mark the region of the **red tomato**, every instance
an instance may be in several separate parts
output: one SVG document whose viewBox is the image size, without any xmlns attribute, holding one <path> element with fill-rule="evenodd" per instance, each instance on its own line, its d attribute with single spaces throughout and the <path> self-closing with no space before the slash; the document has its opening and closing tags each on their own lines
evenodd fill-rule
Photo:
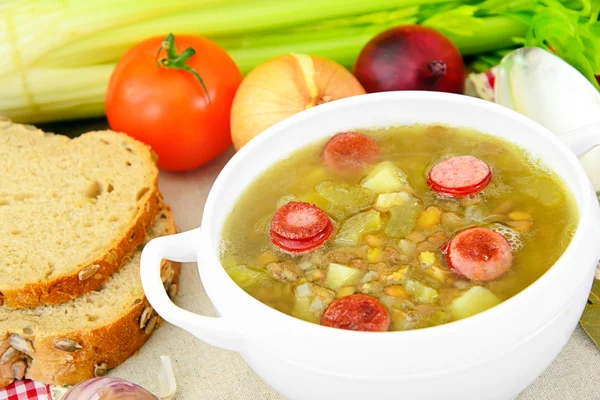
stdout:
<svg viewBox="0 0 600 400">
<path fill-rule="evenodd" d="M 166 39 L 156 37 L 143 41 L 129 50 L 121 59 L 113 72 L 109 82 L 105 100 L 106 115 L 112 129 L 123 132 L 151 146 L 158 156 L 158 166 L 166 170 L 179 171 L 189 170 L 200 166 L 217 157 L 231 145 L 230 126 L 230 110 L 235 93 L 242 80 L 242 75 L 235 63 L 222 48 L 205 38 L 183 35 L 175 37 L 175 45 L 169 54 L 164 48 L 157 54 L 163 43 L 168 44 L 170 35 Z M 194 74 L 188 70 L 162 67 L 157 64 L 157 59 L 173 61 L 173 55 L 178 56 L 187 48 L 192 48 L 197 52 L 179 66 L 196 71 L 206 86 L 206 90 Z"/>
</svg>

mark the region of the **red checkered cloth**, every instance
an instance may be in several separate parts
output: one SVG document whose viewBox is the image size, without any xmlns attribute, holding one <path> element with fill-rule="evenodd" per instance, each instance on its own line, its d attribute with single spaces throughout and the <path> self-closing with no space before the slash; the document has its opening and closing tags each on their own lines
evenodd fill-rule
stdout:
<svg viewBox="0 0 600 400">
<path fill-rule="evenodd" d="M 31 380 L 16 380 L 10 385 L 3 389 L 0 389 L 0 400 L 52 400 L 50 394 L 49 386 L 41 383 L 35 382 Z"/>
</svg>

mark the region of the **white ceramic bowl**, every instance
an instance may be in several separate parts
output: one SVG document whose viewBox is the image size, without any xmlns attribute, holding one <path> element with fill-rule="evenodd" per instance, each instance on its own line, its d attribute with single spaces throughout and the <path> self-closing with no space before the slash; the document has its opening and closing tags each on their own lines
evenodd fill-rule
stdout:
<svg viewBox="0 0 600 400">
<path fill-rule="evenodd" d="M 592 187 L 575 155 L 556 137 L 540 125 L 517 113 L 492 103 L 464 96 L 427 92 L 389 92 L 348 98 L 309 109 L 271 127 L 240 150 L 224 168 L 213 186 L 204 209 L 201 228 L 176 235 L 156 239 L 147 244 L 142 254 L 141 271 L 143 286 L 150 303 L 164 319 L 212 345 L 239 352 L 258 375 L 289 399 L 305 400 L 326 399 L 459 399 L 464 400 L 513 399 L 542 373 L 564 346 L 574 330 L 586 303 L 599 255 L 597 241 L 600 236 L 600 212 Z M 561 176 L 576 199 L 580 220 L 572 242 L 552 268 L 525 290 L 498 306 L 470 318 L 435 327 L 412 331 L 376 333 L 339 330 L 305 322 L 270 308 L 247 294 L 230 279 L 219 262 L 218 250 L 223 223 L 245 187 L 273 163 L 309 143 L 344 130 L 414 123 L 436 123 L 469 127 L 504 138 L 528 150 Z M 214 318 L 193 314 L 174 305 L 165 293 L 160 279 L 159 262 L 161 258 L 186 262 L 197 261 L 202 283 L 220 317 Z"/>
</svg>

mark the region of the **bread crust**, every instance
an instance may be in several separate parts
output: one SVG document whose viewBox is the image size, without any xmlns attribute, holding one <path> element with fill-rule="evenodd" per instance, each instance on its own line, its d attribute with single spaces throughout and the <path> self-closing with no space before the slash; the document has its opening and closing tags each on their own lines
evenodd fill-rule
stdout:
<svg viewBox="0 0 600 400">
<path fill-rule="evenodd" d="M 128 358 L 146 342 L 155 329 L 148 329 L 149 321 L 156 316 L 156 328 L 162 320 L 151 308 L 144 295 L 139 301 L 109 324 L 83 331 L 64 332 L 59 336 L 36 332 L 32 335 L 28 335 L 21 332 L 0 332 L 0 357 L 10 346 L 8 339 L 11 333 L 16 333 L 30 341 L 34 350 L 24 377 L 48 384 L 61 385 L 73 385 L 94 377 L 96 366 L 106 363 L 107 368 L 113 368 L 120 364 Z M 7 386 L 14 380 L 12 369 L 12 362 L 0 364 L 0 388 Z M 53 344 L 60 339 L 70 339 L 81 345 L 81 349 L 73 352 L 60 351 Z M 169 266 L 174 270 L 173 283 L 178 285 L 180 273 L 180 263 L 165 260 L 162 264 L 162 268 Z M 152 312 L 145 327 L 140 328 L 140 321 L 142 314 L 148 307 Z M 169 234 L 176 233 L 176 228 L 174 224 L 172 214 L 167 212 L 171 227 Z"/>
<path fill-rule="evenodd" d="M 148 183 L 148 190 L 138 201 L 136 214 L 127 228 L 116 236 L 113 246 L 107 249 L 106 253 L 99 257 L 76 267 L 68 274 L 55 277 L 34 283 L 30 283 L 17 287 L 4 288 L 0 289 L 0 304 L 10 308 L 31 308 L 43 305 L 50 305 L 64 303 L 91 291 L 97 288 L 107 281 L 111 274 L 119 270 L 129 259 L 135 250 L 143 241 L 147 230 L 151 225 L 159 209 L 159 204 L 163 201 L 158 189 L 158 171 L 155 165 L 155 154 L 149 147 L 121 133 L 111 132 L 111 134 L 121 135 L 141 148 L 147 150 L 148 158 L 147 163 L 153 166 L 151 173 L 151 179 Z M 104 135 L 104 131 L 87 133 Z M 87 278 L 80 280 L 80 274 Z"/>
</svg>

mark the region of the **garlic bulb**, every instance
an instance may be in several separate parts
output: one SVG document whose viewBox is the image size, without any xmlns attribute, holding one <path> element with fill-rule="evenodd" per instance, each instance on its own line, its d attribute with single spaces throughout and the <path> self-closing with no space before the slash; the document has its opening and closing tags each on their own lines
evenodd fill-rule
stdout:
<svg viewBox="0 0 600 400">
<path fill-rule="evenodd" d="M 578 71 L 562 59 L 540 48 L 526 47 L 514 51 L 505 56 L 498 68 L 495 84 L 495 102 L 522 113 L 543 125 L 555 134 L 560 135 L 583 128 L 593 125 L 600 124 L 600 92 Z M 600 146 L 596 148 L 580 159 L 596 191 L 600 191 Z M 597 133 L 600 137 L 600 129 Z"/>
</svg>

